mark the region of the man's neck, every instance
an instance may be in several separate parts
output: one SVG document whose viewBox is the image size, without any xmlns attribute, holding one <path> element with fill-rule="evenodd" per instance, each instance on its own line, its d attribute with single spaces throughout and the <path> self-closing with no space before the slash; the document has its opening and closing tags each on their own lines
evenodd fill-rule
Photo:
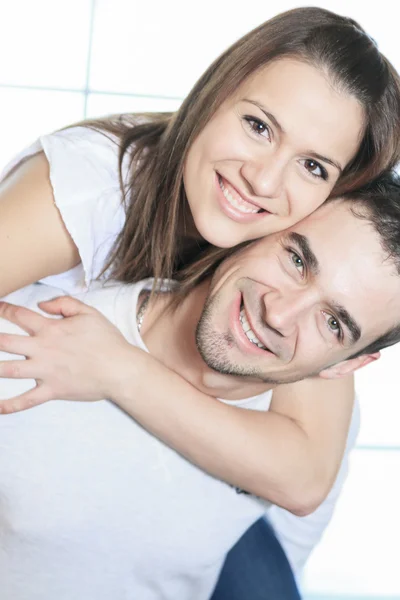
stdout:
<svg viewBox="0 0 400 600">
<path fill-rule="evenodd" d="M 171 296 L 167 293 L 157 294 L 149 303 L 144 314 L 142 323 L 141 334 L 150 353 L 166 366 L 180 375 L 198 389 L 209 395 L 230 400 L 236 400 L 257 395 L 272 388 L 268 384 L 264 383 L 246 380 L 240 377 L 220 374 L 207 366 L 197 349 L 195 337 L 197 324 L 201 315 L 208 292 L 210 281 L 207 280 L 195 288 L 180 304 L 174 311 L 167 310 Z"/>
</svg>

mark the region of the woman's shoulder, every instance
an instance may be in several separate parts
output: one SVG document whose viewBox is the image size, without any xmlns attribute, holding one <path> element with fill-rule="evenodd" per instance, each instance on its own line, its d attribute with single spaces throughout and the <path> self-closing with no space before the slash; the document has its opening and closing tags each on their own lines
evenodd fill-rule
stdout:
<svg viewBox="0 0 400 600">
<path fill-rule="evenodd" d="M 119 153 L 119 143 L 116 137 L 90 127 L 82 126 L 76 126 L 40 136 L 36 141 L 25 148 L 10 160 L 3 170 L 0 179 L 4 179 L 24 162 L 40 152 L 44 153 L 49 165 L 49 176 L 54 188 L 54 183 L 61 182 L 64 189 L 64 195 L 68 195 L 68 191 L 75 192 L 78 188 L 81 192 L 78 196 L 74 193 L 71 194 L 70 201 L 81 199 L 86 190 L 93 189 L 93 184 L 96 189 L 119 185 L 119 173 L 118 169 Z"/>
<path fill-rule="evenodd" d="M 119 145 L 116 137 L 86 126 L 76 126 L 42 136 L 33 144 L 22 151 L 8 164 L 3 173 L 3 179 L 33 156 L 42 152 L 48 163 L 48 175 L 53 203 L 57 207 L 65 228 L 78 250 L 82 263 L 68 272 L 46 278 L 41 281 L 69 291 L 79 291 L 86 288 L 101 272 L 111 249 L 124 224 L 125 216 L 119 177 Z"/>
<path fill-rule="evenodd" d="M 117 136 L 98 126 L 94 126 L 90 124 L 79 124 L 79 125 L 68 127 L 40 137 L 39 141 L 44 150 L 47 148 L 53 148 L 59 151 L 78 153 L 83 153 L 89 157 L 92 155 L 116 159 L 118 160 L 120 143 Z"/>
<path fill-rule="evenodd" d="M 71 185 L 75 188 L 79 187 L 81 194 L 91 190 L 112 187 L 119 188 L 119 142 L 117 138 L 108 133 L 84 126 L 76 126 L 47 135 L 41 137 L 39 141 L 49 163 L 50 169 L 50 178 L 62 176 L 63 184 L 68 190 Z"/>
<path fill-rule="evenodd" d="M 59 210 L 65 225 L 80 253 L 86 286 L 100 274 L 115 241 L 123 226 L 125 219 L 119 172 L 119 144 L 117 138 L 108 133 L 84 126 L 76 126 L 41 138 L 42 147 L 49 163 L 49 175 L 55 203 Z M 50 283 L 60 285 L 60 281 L 55 282 L 51 279 Z"/>
</svg>

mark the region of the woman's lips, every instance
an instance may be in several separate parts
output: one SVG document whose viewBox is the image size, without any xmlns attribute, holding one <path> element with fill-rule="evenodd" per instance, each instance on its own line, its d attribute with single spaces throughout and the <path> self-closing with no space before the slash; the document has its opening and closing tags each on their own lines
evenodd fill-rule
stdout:
<svg viewBox="0 0 400 600">
<path fill-rule="evenodd" d="M 247 223 L 256 221 L 270 214 L 269 212 L 246 199 L 237 191 L 235 187 L 219 174 L 217 172 L 216 177 L 216 181 L 219 204 L 225 214 L 234 220 L 241 223 Z"/>
<path fill-rule="evenodd" d="M 230 204 L 242 212 L 247 213 L 256 213 L 260 212 L 261 208 L 243 197 L 226 179 L 219 175 L 218 179 L 222 191 L 225 197 Z"/>
</svg>

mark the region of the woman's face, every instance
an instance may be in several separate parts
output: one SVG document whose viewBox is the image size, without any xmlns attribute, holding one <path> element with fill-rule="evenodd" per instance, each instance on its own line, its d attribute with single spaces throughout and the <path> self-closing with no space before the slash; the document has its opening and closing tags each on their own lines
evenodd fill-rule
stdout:
<svg viewBox="0 0 400 600">
<path fill-rule="evenodd" d="M 337 90 L 322 71 L 308 64 L 293 59 L 285 58 L 270 63 L 243 84 L 234 95 L 223 104 L 196 139 L 188 152 L 184 170 L 184 185 L 195 227 L 200 235 L 209 242 L 220 247 L 229 247 L 285 229 L 312 213 L 329 195 L 342 171 L 356 153 L 364 130 L 364 110 L 353 96 Z"/>
</svg>

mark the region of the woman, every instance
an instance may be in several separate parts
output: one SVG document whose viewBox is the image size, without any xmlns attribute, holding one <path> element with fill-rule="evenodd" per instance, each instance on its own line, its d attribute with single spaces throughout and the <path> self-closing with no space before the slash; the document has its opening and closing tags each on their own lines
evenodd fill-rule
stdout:
<svg viewBox="0 0 400 600">
<path fill-rule="evenodd" d="M 231 47 L 207 70 L 175 115 L 146 116 L 136 122 L 129 119 L 100 121 L 45 137 L 10 165 L 1 189 L 0 218 L 3 239 L 1 296 L 34 281 L 47 281 L 67 292 L 79 290 L 83 273 L 86 285 L 99 276 L 132 282 L 148 276 L 179 279 L 182 297 L 196 285 L 233 246 L 285 228 L 312 212 L 332 194 L 339 195 L 362 185 L 396 163 L 400 154 L 400 85 L 395 71 L 356 23 L 315 7 L 287 12 L 258 27 Z M 86 389 L 86 400 L 108 397 L 121 404 L 144 426 L 208 472 L 301 515 L 312 511 L 326 495 L 334 479 L 345 442 L 353 395 L 351 382 L 311 382 L 297 394 L 296 386 L 276 391 L 269 415 L 249 415 L 207 397 L 139 351 L 122 345 L 96 314 L 63 300 L 46 307 L 49 312 L 66 314 L 84 313 L 50 326 L 35 337 L 30 352 L 18 350 L 31 359 L 19 368 L 19 376 L 36 378 L 40 385 L 22 398 L 3 403 L 3 411 L 15 410 L 56 397 L 70 398 Z M 52 361 L 70 364 L 78 390 L 45 369 L 45 343 L 50 347 L 55 329 L 76 333 L 73 353 L 69 352 L 67 336 L 51 347 Z M 131 374 L 128 401 L 114 380 L 113 355 L 118 356 L 120 374 L 122 352 L 126 372 Z M 137 404 L 134 371 L 145 369 L 154 384 Z M 14 353 L 18 341 L 2 338 L 0 348 Z M 277 455 L 276 446 L 283 435 L 294 441 Z M 185 433 L 170 419 L 175 414 L 185 415 Z M 177 410 L 166 413 L 163 398 L 167 396 L 175 401 Z M 11 376 L 14 364 L 0 365 L 0 376 Z M 126 211 L 122 207 L 118 191 L 118 151 L 122 194 Z M 212 422 L 220 435 L 207 434 L 206 424 Z M 319 403 L 321 395 L 336 402 Z M 325 436 L 324 448 L 319 448 L 322 432 Z M 107 347 L 107 357 L 98 349 Z"/>
</svg>

